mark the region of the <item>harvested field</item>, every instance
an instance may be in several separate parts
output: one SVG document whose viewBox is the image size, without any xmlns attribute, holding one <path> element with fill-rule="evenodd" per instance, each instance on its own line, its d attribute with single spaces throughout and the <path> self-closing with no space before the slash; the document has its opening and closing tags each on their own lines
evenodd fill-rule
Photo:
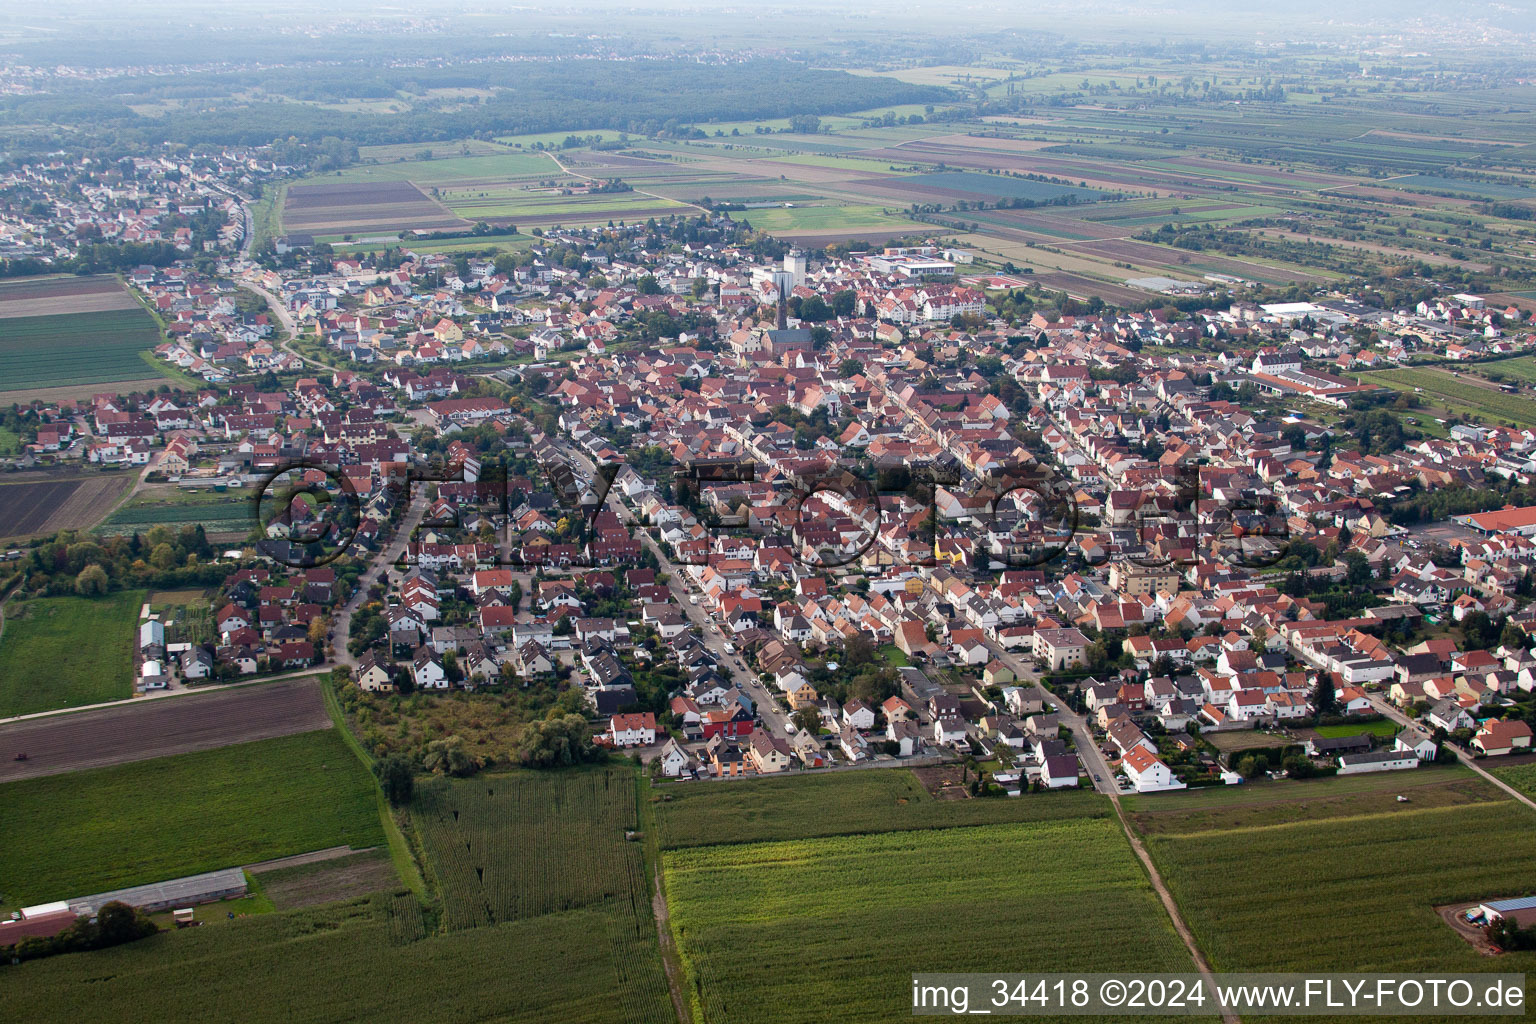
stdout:
<svg viewBox="0 0 1536 1024">
<path fill-rule="evenodd" d="M 81 484 L 79 479 L 25 484 L 9 484 L 0 486 L 0 534 L 7 536 L 20 536 L 41 532 L 43 524 L 67 501 Z"/>
<path fill-rule="evenodd" d="M 295 185 L 288 189 L 282 217 L 285 230 L 317 234 L 362 233 L 411 229 L 426 230 L 466 230 L 470 224 L 427 196 L 413 183 L 406 181 L 386 182 Z"/>
<path fill-rule="evenodd" d="M 264 894 L 279 911 L 328 903 L 399 889 L 400 882 L 387 851 L 375 848 L 341 856 L 260 871 L 248 868 L 260 883 Z"/>
<path fill-rule="evenodd" d="M 1234 258 L 1205 253 L 1192 254 L 1145 242 L 1120 239 L 1075 243 L 1072 248 L 1104 257 L 1109 260 L 1129 262 L 1140 266 L 1161 267 L 1189 272 L 1184 265 L 1196 263 L 1219 268 L 1218 272 L 1260 280 L 1270 284 L 1307 283 L 1322 279 L 1322 275 L 1314 275 Z"/>
<path fill-rule="evenodd" d="M 114 380 L 107 387 L 99 383 L 87 383 L 41 387 L 27 387 L 4 391 L 5 401 L 25 404 L 36 402 L 51 404 L 66 399 L 88 399 L 96 394 L 108 391 L 118 394 L 153 391 L 168 381 L 166 376 Z"/>
<path fill-rule="evenodd" d="M 992 175 L 969 172 L 951 171 L 902 176 L 854 180 L 851 185 L 872 185 L 914 195 L 941 198 L 992 201 L 1002 198 L 1020 198 L 1039 201 L 1071 196 L 1083 201 L 1104 198 L 1102 193 L 1087 189 L 998 175 Z"/>
<path fill-rule="evenodd" d="M 0 486 L 0 538 L 15 539 L 51 533 L 64 529 L 88 529 L 104 519 L 136 477 L 129 471 L 70 477 L 47 473 L 33 473 L 9 475 Z"/>
<path fill-rule="evenodd" d="M 25 763 L 0 757 L 0 782 L 57 774 L 207 749 L 321 729 L 331 724 L 316 679 L 307 677 L 171 697 L 143 698 L 113 707 L 0 723 L 0 751 L 28 753 Z"/>
<path fill-rule="evenodd" d="M 135 308 L 136 302 L 117 278 L 108 276 L 25 279 L 0 283 L 0 319 L 70 313 L 100 312 Z"/>
</svg>

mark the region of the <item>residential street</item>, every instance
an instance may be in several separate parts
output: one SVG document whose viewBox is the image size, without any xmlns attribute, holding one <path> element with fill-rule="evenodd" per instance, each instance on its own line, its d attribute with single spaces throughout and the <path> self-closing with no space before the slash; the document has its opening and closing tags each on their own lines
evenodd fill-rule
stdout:
<svg viewBox="0 0 1536 1024">
<path fill-rule="evenodd" d="M 689 600 L 691 594 L 682 568 L 671 562 L 657 543 L 643 527 L 615 491 L 610 490 L 606 500 L 623 522 L 632 528 L 646 546 L 657 558 L 661 571 L 667 575 L 669 589 L 680 607 L 699 631 L 705 645 L 742 685 L 755 704 L 758 715 L 769 728 L 781 736 L 788 736 L 787 718 L 778 708 L 772 695 L 738 654 L 727 653 L 724 648 L 727 638 L 713 618 L 702 608 Z M 590 480 L 596 479 L 596 465 L 584 454 L 563 440 L 551 438 L 551 442 L 569 459 L 577 464 Z"/>
<path fill-rule="evenodd" d="M 1536 801 L 1491 774 L 1480 765 L 1473 755 L 1453 745 L 1446 744 L 1456 755 L 1461 763 L 1510 796 L 1536 810 Z M 1411 724 L 1407 716 L 1389 702 L 1384 700 L 1377 694 L 1367 693 L 1367 697 L 1378 712 L 1400 725 L 1407 726 Z"/>
<path fill-rule="evenodd" d="M 413 492 L 408 509 L 392 539 L 372 555 L 366 565 L 357 590 L 343 607 L 333 621 L 333 663 L 351 668 L 357 664 L 346 647 L 353 613 L 365 600 L 371 582 L 400 561 L 412 534 L 424 516 L 428 505 L 424 485 Z"/>
</svg>

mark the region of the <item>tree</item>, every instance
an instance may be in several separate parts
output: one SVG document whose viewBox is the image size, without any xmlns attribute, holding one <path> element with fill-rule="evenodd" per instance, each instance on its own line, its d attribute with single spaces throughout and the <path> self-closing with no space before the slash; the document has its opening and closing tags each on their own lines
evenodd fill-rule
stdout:
<svg viewBox="0 0 1536 1024">
<path fill-rule="evenodd" d="M 403 806 L 409 803 L 413 795 L 415 773 L 411 760 L 401 753 L 392 753 L 376 763 L 374 769 L 384 793 L 392 806 Z"/>
<path fill-rule="evenodd" d="M 311 620 L 308 628 L 307 635 L 310 642 L 318 647 L 325 639 L 331 628 L 331 623 L 329 618 L 325 616 L 317 616 Z"/>
<path fill-rule="evenodd" d="M 151 565 L 163 571 L 174 568 L 178 560 L 175 549 L 168 543 L 161 543 L 154 546 L 149 559 Z"/>
<path fill-rule="evenodd" d="M 581 714 L 567 714 L 530 723 L 524 730 L 518 744 L 517 755 L 522 764 L 531 767 L 561 767 L 599 759 L 603 754 L 594 744 L 586 719 Z"/>
<path fill-rule="evenodd" d="M 1251 753 L 1243 756 L 1236 762 L 1235 769 L 1244 779 L 1253 779 L 1258 777 L 1268 770 L 1269 764 L 1267 756 L 1261 753 Z"/>
<path fill-rule="evenodd" d="M 1336 712 L 1338 703 L 1335 687 L 1330 674 L 1321 673 L 1309 697 L 1309 701 L 1317 717 L 1322 717 Z"/>
<path fill-rule="evenodd" d="M 819 133 L 821 126 L 820 118 L 812 114 L 801 114 L 789 117 L 789 125 L 792 132 L 803 134 L 814 134 Z"/>
<path fill-rule="evenodd" d="M 1290 778 L 1297 779 L 1311 778 L 1316 775 L 1316 768 L 1310 759 L 1304 756 L 1292 754 L 1283 759 L 1282 767 Z"/>
<path fill-rule="evenodd" d="M 424 766 L 428 771 L 462 777 L 473 774 L 480 766 L 480 761 L 464 749 L 462 737 L 455 735 L 428 743 L 423 761 Z"/>
<path fill-rule="evenodd" d="M 870 663 L 873 659 L 875 650 L 873 642 L 867 634 L 860 632 L 846 638 L 843 649 L 843 667 L 848 670 L 859 668 Z"/>
<path fill-rule="evenodd" d="M 106 903 L 98 909 L 96 924 L 96 944 L 105 947 L 127 943 L 157 932 L 158 928 L 142 910 L 125 903 L 114 900 Z"/>
<path fill-rule="evenodd" d="M 1346 584 L 1352 588 L 1360 588 L 1368 585 L 1372 577 L 1371 568 L 1367 556 L 1359 550 L 1352 549 L 1344 552 L 1341 558 L 1346 567 Z"/>
<path fill-rule="evenodd" d="M 814 735 L 819 732 L 821 720 L 820 712 L 816 707 L 808 705 L 798 709 L 791 715 L 791 719 L 799 730 L 808 732 Z"/>
<path fill-rule="evenodd" d="M 839 368 L 839 374 L 841 378 L 848 379 L 863 373 L 864 369 L 863 363 L 857 359 L 849 358 L 841 361 Z"/>
<path fill-rule="evenodd" d="M 76 593 L 85 596 L 94 596 L 106 593 L 110 582 L 105 571 L 100 565 L 88 565 L 76 576 L 74 585 Z"/>
<path fill-rule="evenodd" d="M 1473 611 L 1464 617 L 1461 624 L 1467 649 L 1472 650 L 1484 650 L 1494 646 L 1501 632 L 1485 611 Z"/>
</svg>

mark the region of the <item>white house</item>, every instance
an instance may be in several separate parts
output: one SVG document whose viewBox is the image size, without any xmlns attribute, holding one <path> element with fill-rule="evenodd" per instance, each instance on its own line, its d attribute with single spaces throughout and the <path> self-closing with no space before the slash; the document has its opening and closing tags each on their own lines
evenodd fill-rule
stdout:
<svg viewBox="0 0 1536 1024">
<path fill-rule="evenodd" d="M 1077 787 L 1079 782 L 1078 762 L 1076 756 L 1071 754 L 1046 757 L 1041 768 L 1041 781 L 1049 789 Z"/>
<path fill-rule="evenodd" d="M 434 651 L 429 646 L 423 646 L 415 654 L 412 664 L 412 675 L 417 689 L 449 689 L 449 683 L 442 665 Z"/>
<path fill-rule="evenodd" d="M 1122 762 L 1122 768 L 1138 793 L 1142 793 L 1176 790 L 1187 788 L 1184 783 L 1176 779 L 1166 764 L 1142 747 L 1138 746 L 1132 748 L 1125 756 Z"/>
<path fill-rule="evenodd" d="M 951 745 L 957 745 L 966 739 L 966 730 L 964 720 L 958 716 L 940 715 L 934 722 L 934 733 L 935 743 L 940 746 Z"/>
<path fill-rule="evenodd" d="M 875 723 L 875 712 L 861 700 L 853 699 L 843 706 L 842 713 L 843 722 L 863 732 L 872 729 Z"/>
<path fill-rule="evenodd" d="M 655 715 L 650 712 L 614 715 L 610 717 L 608 736 L 614 746 L 620 747 L 647 746 L 655 743 L 656 733 Z"/>
<path fill-rule="evenodd" d="M 692 760 L 687 752 L 675 738 L 669 738 L 663 747 L 658 758 L 663 776 L 675 778 L 681 776 Z"/>
</svg>

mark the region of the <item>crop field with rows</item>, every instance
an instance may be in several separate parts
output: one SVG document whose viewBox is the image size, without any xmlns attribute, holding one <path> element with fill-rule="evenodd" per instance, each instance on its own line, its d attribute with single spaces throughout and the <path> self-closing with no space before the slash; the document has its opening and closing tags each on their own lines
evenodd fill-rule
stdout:
<svg viewBox="0 0 1536 1024">
<path fill-rule="evenodd" d="M 573 965 L 566 970 L 589 972 L 591 985 L 606 989 L 622 1007 L 623 1019 L 634 1024 L 674 1020 L 660 953 L 642 842 L 626 840 L 626 831 L 638 828 L 637 777 L 630 767 L 615 767 L 586 770 L 477 776 L 470 780 L 436 780 L 419 787 L 412 811 L 426 856 L 428 872 L 440 890 L 443 928 L 450 933 L 596 913 L 600 915 L 601 930 L 588 938 L 607 957 L 594 966 Z"/>
<path fill-rule="evenodd" d="M 1404 779 L 1411 800 L 1402 804 L 1389 792 L 1364 792 L 1315 803 L 1303 817 L 1285 812 L 1286 803 L 1213 805 L 1191 810 L 1147 810 L 1137 813 L 1152 854 L 1197 939 L 1217 971 L 1314 971 L 1321 963 L 1336 971 L 1534 971 L 1536 954 L 1512 952 L 1493 965 L 1447 925 L 1436 909 L 1448 904 L 1529 894 L 1536 890 L 1536 849 L 1528 842 L 1536 815 L 1484 782 L 1459 773 L 1442 776 L 1443 786 L 1416 787 Z M 1436 788 L 1447 788 L 1446 801 L 1437 800 Z"/>
<path fill-rule="evenodd" d="M 222 1019 L 254 1024 L 336 1024 L 364 1020 L 381 1024 L 469 1024 L 490 1020 L 512 1024 L 659 1024 L 672 1019 L 663 979 L 659 1000 L 637 1001 L 624 995 L 632 960 L 614 957 L 615 944 L 626 944 L 629 927 L 615 904 L 421 939 L 421 920 L 412 897 L 381 895 L 370 900 L 252 917 L 169 933 L 94 954 L 52 957 L 6 968 L 0 985 L 9 1018 L 34 1021 L 100 1018 L 130 1024 Z"/>
<path fill-rule="evenodd" d="M 0 386 L 0 392 L 85 383 L 103 383 L 141 379 L 151 375 L 139 354 L 152 348 L 160 338 L 157 325 L 144 310 L 137 308 L 8 318 L 0 344 L 0 352 L 9 367 Z"/>
<path fill-rule="evenodd" d="M 755 1022 L 889 1021 L 910 1013 L 910 978 L 914 972 L 994 969 L 1010 971 L 1188 971 L 1191 962 L 1113 818 L 1098 817 L 681 849 L 664 854 L 671 921 L 689 978 L 696 1020 L 715 1024 Z"/>
<path fill-rule="evenodd" d="M 662 789 L 663 799 L 656 807 L 662 845 L 669 848 L 998 823 L 1110 816 L 1110 803 L 1087 790 L 1030 795 L 1014 799 L 935 800 L 908 769 L 894 769 L 830 775 L 748 780 L 725 786 L 675 786 Z"/>
<path fill-rule="evenodd" d="M 625 841 L 624 830 L 636 828 L 636 781 L 628 770 L 549 774 L 520 773 L 424 786 L 413 806 L 429 862 L 445 894 L 444 918 L 450 930 L 536 916 L 593 903 L 627 892 L 631 881 L 623 865 L 631 853 L 640 858 L 640 845 Z"/>
</svg>

